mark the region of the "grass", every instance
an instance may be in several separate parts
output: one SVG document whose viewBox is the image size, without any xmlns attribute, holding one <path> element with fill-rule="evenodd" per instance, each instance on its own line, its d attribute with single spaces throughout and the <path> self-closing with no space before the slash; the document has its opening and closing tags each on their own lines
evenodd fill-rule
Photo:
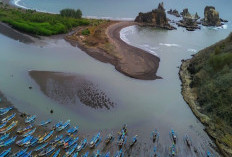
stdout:
<svg viewBox="0 0 232 157">
<path fill-rule="evenodd" d="M 8 24 L 17 30 L 31 34 L 45 36 L 49 36 L 59 34 L 66 33 L 72 29 L 72 28 L 80 26 L 85 26 L 94 25 L 99 22 L 97 21 L 99 20 L 80 18 L 76 18 L 64 16 L 62 16 L 59 14 L 53 14 L 37 12 L 32 10 L 25 10 L 18 8 L 11 8 L 2 4 L 0 6 L 0 21 Z"/>
</svg>

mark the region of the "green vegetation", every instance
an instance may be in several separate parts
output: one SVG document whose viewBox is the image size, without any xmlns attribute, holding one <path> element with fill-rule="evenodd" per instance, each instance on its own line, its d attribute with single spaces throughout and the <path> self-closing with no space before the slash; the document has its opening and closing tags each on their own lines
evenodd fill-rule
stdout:
<svg viewBox="0 0 232 157">
<path fill-rule="evenodd" d="M 48 36 L 58 34 L 66 33 L 75 27 L 80 26 L 95 25 L 99 20 L 88 19 L 80 18 L 82 14 L 80 10 L 75 11 L 75 18 L 73 17 L 66 17 L 69 15 L 64 15 L 65 13 L 63 15 L 57 14 L 53 14 L 37 12 L 33 10 L 28 10 L 11 8 L 7 6 L 3 5 L 0 5 L 0 21 L 6 23 L 10 25 L 14 28 L 20 31 L 28 33 L 37 35 Z M 70 11 L 69 10 L 69 9 L 65 9 L 64 12 Z"/>
<path fill-rule="evenodd" d="M 82 31 L 82 35 L 89 35 L 90 34 L 90 30 L 88 28 L 83 30 Z"/>
<path fill-rule="evenodd" d="M 75 10 L 73 9 L 64 9 L 60 11 L 60 15 L 65 17 L 80 18 L 82 17 L 82 13 L 80 9 Z"/>
</svg>

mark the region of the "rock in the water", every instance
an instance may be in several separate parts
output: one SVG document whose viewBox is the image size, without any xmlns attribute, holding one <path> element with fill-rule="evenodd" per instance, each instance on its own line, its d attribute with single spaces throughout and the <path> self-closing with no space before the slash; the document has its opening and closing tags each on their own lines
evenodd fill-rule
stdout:
<svg viewBox="0 0 232 157">
<path fill-rule="evenodd" d="M 180 16 L 179 12 L 175 9 L 174 10 L 170 9 L 171 10 L 167 11 L 168 14 L 173 15 L 177 17 L 181 17 Z"/>
<path fill-rule="evenodd" d="M 176 28 L 172 26 L 168 23 L 168 20 L 166 16 L 165 10 L 163 6 L 163 3 L 160 3 L 158 6 L 158 8 L 151 11 L 152 12 L 145 13 L 141 13 L 141 11 L 137 17 L 136 16 L 135 22 L 141 23 L 142 25 L 146 25 L 151 26 L 158 27 L 171 30 Z"/>
<path fill-rule="evenodd" d="M 183 16 L 191 16 L 191 15 L 188 10 L 188 8 L 185 8 L 180 14 Z"/>
<path fill-rule="evenodd" d="M 211 6 L 206 6 L 204 12 L 204 16 L 203 23 L 201 23 L 205 26 L 219 26 L 223 25 L 221 23 L 220 17 L 219 19 L 219 14 L 215 9 L 215 7 Z"/>
</svg>

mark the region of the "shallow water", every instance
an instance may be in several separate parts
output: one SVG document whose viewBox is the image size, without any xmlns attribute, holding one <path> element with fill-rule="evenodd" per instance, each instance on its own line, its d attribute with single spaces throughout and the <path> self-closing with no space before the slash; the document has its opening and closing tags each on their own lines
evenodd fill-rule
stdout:
<svg viewBox="0 0 232 157">
<path fill-rule="evenodd" d="M 0 44 L 1 48 L 0 55 L 0 89 L 16 106 L 22 112 L 39 115 L 40 120 L 49 117 L 56 121 L 60 120 L 71 119 L 73 125 L 76 124 L 80 125 L 81 129 L 87 131 L 96 131 L 99 129 L 110 129 L 119 128 L 122 124 L 127 123 L 130 127 L 135 129 L 142 138 L 147 142 L 152 129 L 156 128 L 161 132 L 160 143 L 160 150 L 164 155 L 171 143 L 168 133 L 171 128 L 177 131 L 180 141 L 178 147 L 180 156 L 198 156 L 195 154 L 190 154 L 186 155 L 183 145 L 182 138 L 186 133 L 190 135 L 197 148 L 200 150 L 202 156 L 206 150 L 210 148 L 211 141 L 203 130 L 204 128 L 195 117 L 188 106 L 184 101 L 181 94 L 181 84 L 178 74 L 180 64 L 182 59 L 190 58 L 192 54 L 226 37 L 232 29 L 232 25 L 230 21 L 224 28 L 220 29 L 203 27 L 200 31 L 188 32 L 181 28 L 171 31 L 133 26 L 126 28 L 121 31 L 121 36 L 124 41 L 135 46 L 146 50 L 151 53 L 160 57 L 160 66 L 157 75 L 162 77 L 163 79 L 151 81 L 145 81 L 129 78 L 116 71 L 112 65 L 108 64 L 102 63 L 90 57 L 78 48 L 73 47 L 61 39 L 46 41 L 47 45 L 42 47 L 31 44 L 27 45 L 0 35 Z M 95 109 L 85 105 L 77 100 L 75 103 L 59 103 L 41 92 L 40 87 L 32 77 L 31 79 L 28 70 L 65 72 L 71 75 L 84 77 L 107 95 L 112 101 L 116 103 L 116 106 L 110 110 L 102 109 Z M 87 0 L 88 1 L 69 0 L 69 3 L 64 3 L 60 0 L 52 0 L 48 1 L 42 0 L 23 0 L 18 3 L 27 7 L 53 12 L 57 12 L 64 7 L 76 6 L 82 9 L 85 16 L 89 16 L 131 18 L 135 17 L 138 11 L 148 11 L 155 7 L 153 0 L 142 1 L 138 0 L 134 1 L 130 0 L 119 2 L 120 1 L 104 0 L 99 1 Z M 216 5 L 216 8 L 220 11 L 221 17 L 232 21 L 229 10 L 231 5 L 226 5 L 217 1 L 196 1 L 176 0 L 171 0 L 165 3 L 166 8 L 173 8 L 182 9 L 185 7 L 190 7 L 190 11 L 197 10 L 202 17 L 202 10 L 206 4 Z M 64 85 L 58 89 L 66 88 L 70 88 L 70 86 Z M 54 110 L 54 114 L 48 113 L 52 109 Z M 32 86 L 32 91 L 27 87 Z"/>
</svg>

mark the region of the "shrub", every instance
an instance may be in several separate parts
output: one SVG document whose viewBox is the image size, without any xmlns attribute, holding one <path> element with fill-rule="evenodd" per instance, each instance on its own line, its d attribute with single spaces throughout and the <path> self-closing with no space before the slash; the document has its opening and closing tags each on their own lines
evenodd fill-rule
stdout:
<svg viewBox="0 0 232 157">
<path fill-rule="evenodd" d="M 76 10 L 72 9 L 64 9 L 60 11 L 60 15 L 66 17 L 81 18 L 82 16 L 82 11 L 79 9 Z"/>
<path fill-rule="evenodd" d="M 90 33 L 89 29 L 85 29 L 82 31 L 82 35 L 89 35 Z"/>
</svg>

